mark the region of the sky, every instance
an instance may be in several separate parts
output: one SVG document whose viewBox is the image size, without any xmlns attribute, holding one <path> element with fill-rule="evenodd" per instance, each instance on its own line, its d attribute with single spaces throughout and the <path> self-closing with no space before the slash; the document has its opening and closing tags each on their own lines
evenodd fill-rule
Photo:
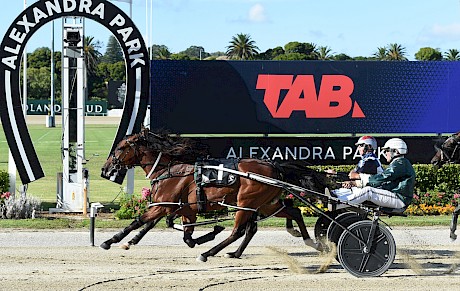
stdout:
<svg viewBox="0 0 460 291">
<path fill-rule="evenodd" d="M 261 52 L 293 41 L 314 43 L 318 46 L 328 46 L 334 54 L 344 53 L 352 57 L 361 56 L 371 56 L 380 48 L 396 42 L 406 48 L 406 57 L 410 60 L 415 60 L 414 54 L 422 47 L 432 47 L 444 52 L 450 49 L 460 50 L 460 0 L 387 0 L 383 1 L 365 0 L 323 0 L 319 1 L 299 0 L 133 0 L 132 13 L 135 24 L 144 35 L 145 43 L 166 45 L 173 54 L 182 51 L 193 45 L 203 47 L 207 53 L 225 51 L 232 37 L 239 33 L 249 34 Z M 24 8 L 24 0 L 0 0 L 0 3 L 7 4 L 0 9 L 0 34 L 3 38 L 7 29 Z M 39 47 L 51 47 L 51 24 L 46 24 L 27 43 L 27 51 L 30 52 Z M 111 33 L 101 25 L 92 21 L 86 21 L 85 34 L 93 36 L 102 43 L 103 53 Z M 55 21 L 55 49 L 60 51 L 61 21 Z M 129 14 L 129 3 L 111 1 Z M 152 17 L 151 24 L 146 19 L 146 11 L 150 16 L 150 10 Z M 26 0 L 28 5 L 33 4 L 36 0 Z M 151 32 L 147 34 L 148 26 Z"/>
</svg>

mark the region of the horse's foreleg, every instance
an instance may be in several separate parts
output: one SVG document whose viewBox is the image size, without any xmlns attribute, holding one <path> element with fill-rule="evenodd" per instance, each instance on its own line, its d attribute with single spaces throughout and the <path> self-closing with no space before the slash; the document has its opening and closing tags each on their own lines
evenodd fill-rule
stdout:
<svg viewBox="0 0 460 291">
<path fill-rule="evenodd" d="M 450 237 L 452 240 L 456 240 L 457 239 L 457 235 L 455 233 L 457 226 L 458 221 L 458 217 L 460 213 L 460 206 L 457 206 L 457 207 L 454 211 L 452 215 L 452 218 L 450 228 Z"/>
<path fill-rule="evenodd" d="M 206 252 L 201 254 L 197 259 L 199 261 L 206 262 L 208 257 L 216 255 L 220 251 L 238 239 L 242 237 L 245 233 L 247 223 L 249 220 L 253 213 L 246 211 L 238 211 L 235 216 L 235 225 L 231 234 L 228 238 L 223 241 Z"/>
<path fill-rule="evenodd" d="M 163 217 L 161 217 L 157 219 L 149 222 L 145 224 L 144 228 L 134 237 L 128 242 L 122 245 L 121 247 L 126 250 L 130 249 L 130 246 L 138 244 L 140 240 L 144 237 L 146 233 L 152 229 L 162 218 Z"/>
<path fill-rule="evenodd" d="M 241 257 L 242 254 L 253 237 L 256 234 L 257 230 L 257 223 L 253 220 L 251 220 L 247 223 L 245 236 L 243 241 L 235 252 L 227 253 L 224 257 L 231 258 L 237 258 Z"/>
<path fill-rule="evenodd" d="M 111 244 L 120 242 L 123 238 L 127 236 L 130 232 L 140 227 L 145 223 L 140 219 L 136 219 L 127 227 L 115 235 L 110 239 L 104 242 L 100 245 L 100 247 L 107 250 L 111 248 Z"/>
</svg>

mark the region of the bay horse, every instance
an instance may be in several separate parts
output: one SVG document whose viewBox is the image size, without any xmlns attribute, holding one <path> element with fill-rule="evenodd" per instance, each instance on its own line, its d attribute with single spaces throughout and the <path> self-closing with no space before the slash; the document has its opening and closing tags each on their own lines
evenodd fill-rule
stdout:
<svg viewBox="0 0 460 291">
<path fill-rule="evenodd" d="M 440 167 L 447 163 L 460 163 L 460 130 L 449 137 L 439 146 L 435 146 L 436 150 L 435 154 L 431 160 L 431 164 Z M 460 214 L 460 205 L 458 205 L 453 212 L 452 217 L 450 228 L 450 237 L 453 241 L 458 237 L 455 233 L 457 226 L 458 217 Z"/>
<path fill-rule="evenodd" d="M 439 146 L 435 145 L 436 152 L 431 160 L 431 164 L 437 166 L 441 166 L 447 163 L 460 163 L 460 131 L 455 133 L 449 137 Z"/>
<path fill-rule="evenodd" d="M 110 239 L 101 244 L 102 248 L 109 249 L 111 244 L 119 242 L 133 230 L 145 225 L 144 229 L 134 238 L 128 242 L 128 246 L 136 243 L 165 216 L 171 217 L 177 215 L 189 223 L 195 223 L 198 211 L 196 190 L 197 186 L 194 178 L 195 168 L 192 162 L 203 153 L 203 149 L 196 150 L 195 146 L 191 140 L 178 137 L 172 139 L 164 135 L 142 131 L 138 134 L 128 136 L 119 143 L 102 169 L 102 175 L 107 178 L 114 176 L 122 167 L 141 166 L 148 177 L 153 183 L 153 201 L 160 204 L 151 207 L 140 218 L 133 221 L 130 225 Z M 230 257 L 240 257 L 249 242 L 257 230 L 256 216 L 260 214 L 269 216 L 274 215 L 295 220 L 299 227 L 301 235 L 306 245 L 317 248 L 316 244 L 309 236 L 299 209 L 294 207 L 285 207 L 279 200 L 282 189 L 242 177 L 234 185 L 214 187 L 208 186 L 203 189 L 207 198 L 206 211 L 220 210 L 229 207 L 236 208 L 234 228 L 230 236 L 211 250 L 203 254 L 198 258 L 202 261 L 206 261 L 208 256 L 212 256 L 245 234 L 245 238 L 236 252 L 226 254 Z M 283 172 L 291 179 L 296 181 L 311 182 L 311 176 L 298 173 L 296 167 L 276 166 L 271 162 L 255 159 L 242 159 L 238 161 L 237 170 L 244 173 L 251 172 L 276 179 L 280 179 Z M 184 241 L 192 248 L 196 242 L 192 238 L 193 227 L 184 227 Z M 221 230 L 216 228 L 210 236 L 211 240 Z"/>
</svg>

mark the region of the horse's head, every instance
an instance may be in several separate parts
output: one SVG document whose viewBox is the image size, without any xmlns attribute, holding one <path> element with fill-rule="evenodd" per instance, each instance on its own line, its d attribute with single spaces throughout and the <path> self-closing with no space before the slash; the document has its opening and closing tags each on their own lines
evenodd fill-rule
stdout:
<svg viewBox="0 0 460 291">
<path fill-rule="evenodd" d="M 453 135 L 445 140 L 440 146 L 435 146 L 436 152 L 435 156 L 431 160 L 431 164 L 437 166 L 441 166 L 446 163 L 460 163 L 460 132 L 458 132 Z"/>
<path fill-rule="evenodd" d="M 139 164 L 142 158 L 142 152 L 141 148 L 145 140 L 144 139 L 141 134 L 132 134 L 134 135 L 129 135 L 119 142 L 116 147 L 110 155 L 102 168 L 102 176 L 111 180 L 115 179 L 117 175 L 121 170 L 125 170 Z"/>
</svg>

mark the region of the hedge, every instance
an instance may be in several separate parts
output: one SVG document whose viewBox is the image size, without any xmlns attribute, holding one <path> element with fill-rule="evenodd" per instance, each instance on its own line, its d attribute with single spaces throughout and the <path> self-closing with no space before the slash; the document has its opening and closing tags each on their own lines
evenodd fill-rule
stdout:
<svg viewBox="0 0 460 291">
<path fill-rule="evenodd" d="M 1 170 L 0 171 L 0 194 L 8 191 L 9 189 L 9 176 L 8 172 Z"/>
</svg>

